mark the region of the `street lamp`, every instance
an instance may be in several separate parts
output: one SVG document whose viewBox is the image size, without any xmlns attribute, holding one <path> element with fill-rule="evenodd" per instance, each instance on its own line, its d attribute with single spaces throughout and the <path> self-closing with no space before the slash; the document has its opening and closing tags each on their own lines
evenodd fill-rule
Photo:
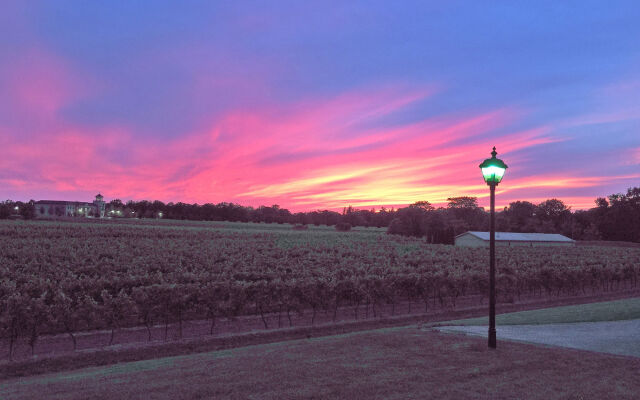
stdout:
<svg viewBox="0 0 640 400">
<path fill-rule="evenodd" d="M 485 181 L 490 188 L 490 284 L 489 303 L 490 309 L 488 339 L 488 346 L 491 348 L 496 348 L 495 308 L 495 188 L 501 181 L 507 166 L 504 162 L 496 157 L 497 153 L 495 146 L 491 152 L 492 158 L 484 160 L 480 167 Z"/>
</svg>

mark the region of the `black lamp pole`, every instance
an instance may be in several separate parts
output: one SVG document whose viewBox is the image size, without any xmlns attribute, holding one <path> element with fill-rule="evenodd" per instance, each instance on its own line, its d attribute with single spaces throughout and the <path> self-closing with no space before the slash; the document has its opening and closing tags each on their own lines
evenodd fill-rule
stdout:
<svg viewBox="0 0 640 400">
<path fill-rule="evenodd" d="M 488 342 L 488 346 L 495 349 L 497 344 L 496 339 L 495 310 L 495 190 L 496 184 L 491 182 L 490 187 L 490 280 L 489 284 L 490 288 L 489 299 L 489 319 Z"/>
<path fill-rule="evenodd" d="M 488 342 L 489 348 L 496 348 L 495 302 L 496 298 L 495 291 L 495 189 L 502 179 L 507 166 L 504 162 L 496 157 L 497 153 L 494 146 L 490 159 L 486 159 L 480 166 L 485 182 L 490 186 L 490 266 L 489 297 L 489 319 Z"/>
</svg>

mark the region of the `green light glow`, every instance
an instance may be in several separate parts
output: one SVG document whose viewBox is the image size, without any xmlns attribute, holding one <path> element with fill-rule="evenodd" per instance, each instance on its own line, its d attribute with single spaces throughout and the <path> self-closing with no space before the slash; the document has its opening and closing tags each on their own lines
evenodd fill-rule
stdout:
<svg viewBox="0 0 640 400">
<path fill-rule="evenodd" d="M 487 183 L 492 182 L 498 183 L 501 181 L 505 171 L 505 169 L 497 166 L 489 166 L 482 169 L 482 173 L 484 178 Z"/>
<path fill-rule="evenodd" d="M 480 164 L 480 166 L 485 182 L 490 185 L 496 185 L 500 183 L 506 170 L 507 166 L 504 162 L 496 157 L 497 153 L 495 147 L 493 147 L 493 151 L 491 152 L 492 158 L 484 160 L 484 162 Z"/>
</svg>

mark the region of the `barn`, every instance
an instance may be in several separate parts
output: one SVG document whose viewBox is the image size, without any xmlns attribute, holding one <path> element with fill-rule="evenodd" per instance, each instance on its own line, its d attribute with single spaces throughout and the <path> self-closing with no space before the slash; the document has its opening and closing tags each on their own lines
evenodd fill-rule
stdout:
<svg viewBox="0 0 640 400">
<path fill-rule="evenodd" d="M 558 234 L 529 233 L 495 232 L 496 245 L 507 246 L 571 246 L 575 245 L 575 241 L 565 236 Z M 469 231 L 455 236 L 455 245 L 466 247 L 489 247 L 489 232 Z"/>
</svg>

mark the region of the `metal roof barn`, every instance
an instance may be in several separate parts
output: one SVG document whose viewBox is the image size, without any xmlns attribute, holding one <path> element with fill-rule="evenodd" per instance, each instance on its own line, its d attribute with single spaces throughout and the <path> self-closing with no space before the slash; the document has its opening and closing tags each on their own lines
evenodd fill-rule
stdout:
<svg viewBox="0 0 640 400">
<path fill-rule="evenodd" d="M 563 235 L 557 234 L 530 233 L 495 232 L 496 245 L 517 246 L 570 246 L 575 245 L 575 241 Z M 455 245 L 467 247 L 489 247 L 489 232 L 469 231 L 455 237 Z"/>
</svg>

